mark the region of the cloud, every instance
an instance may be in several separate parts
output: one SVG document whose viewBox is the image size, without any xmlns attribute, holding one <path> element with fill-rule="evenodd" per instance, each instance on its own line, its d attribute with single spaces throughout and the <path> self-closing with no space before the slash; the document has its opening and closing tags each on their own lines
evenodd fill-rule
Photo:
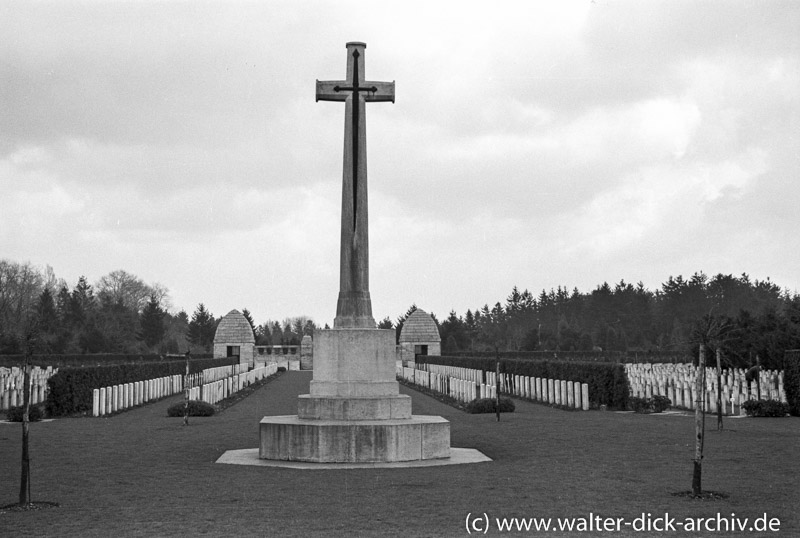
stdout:
<svg viewBox="0 0 800 538">
<path fill-rule="evenodd" d="M 765 151 L 754 149 L 736 160 L 716 163 L 681 163 L 643 168 L 640 172 L 627 177 L 618 187 L 603 193 L 564 220 L 571 225 L 567 240 L 575 253 L 588 253 L 594 257 L 612 258 L 620 251 L 634 246 L 657 245 L 687 245 L 687 238 L 703 234 L 708 207 L 727 197 L 740 197 L 753 188 L 758 179 L 768 168 Z"/>
<path fill-rule="evenodd" d="M 176 305 L 191 309 L 202 300 L 217 313 L 247 306 L 259 316 L 276 318 L 303 313 L 332 318 L 338 279 L 338 235 L 344 106 L 314 102 L 314 80 L 344 77 L 346 41 L 367 41 L 367 77 L 397 82 L 397 102 L 367 106 L 374 307 L 377 315 L 398 315 L 414 301 L 440 314 L 501 299 L 512 287 L 593 286 L 605 278 L 648 281 L 697 270 L 757 273 L 753 266 L 796 281 L 794 179 L 800 162 L 797 133 L 800 41 L 796 31 L 800 8 L 791 2 L 760 6 L 747 2 L 577 2 L 504 2 L 500 7 L 468 2 L 453 6 L 428 2 L 122 3 L 9 4 L 0 6 L 0 184 L 0 233 L 5 257 L 51 264 L 71 282 L 84 272 L 92 279 L 121 267 L 148 281 L 163 282 L 172 289 Z"/>
</svg>

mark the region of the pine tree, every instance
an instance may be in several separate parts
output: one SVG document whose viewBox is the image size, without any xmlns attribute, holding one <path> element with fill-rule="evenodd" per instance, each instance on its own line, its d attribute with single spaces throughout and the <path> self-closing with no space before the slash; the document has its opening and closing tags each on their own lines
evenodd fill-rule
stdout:
<svg viewBox="0 0 800 538">
<path fill-rule="evenodd" d="M 249 323 L 254 336 L 257 340 L 257 333 L 255 324 L 251 314 L 247 308 L 243 308 L 242 314 L 248 322 Z"/>
<path fill-rule="evenodd" d="M 50 333 L 55 332 L 58 325 L 58 315 L 54 298 L 51 291 L 47 288 L 45 288 L 40 295 L 39 302 L 37 309 L 38 325 L 40 331 Z"/>
<path fill-rule="evenodd" d="M 201 347 L 207 351 L 213 343 L 216 329 L 216 323 L 212 314 L 207 311 L 203 303 L 200 303 L 195 311 L 189 324 L 188 332 L 187 336 L 190 343 Z"/>
<path fill-rule="evenodd" d="M 139 317 L 140 326 L 141 328 L 139 336 L 149 348 L 153 348 L 163 340 L 166 330 L 164 323 L 165 313 L 155 295 L 151 295 L 149 302 L 147 303 Z"/>
<path fill-rule="evenodd" d="M 418 308 L 416 304 L 412 302 L 412 304 L 404 315 L 400 316 L 397 320 L 395 325 L 396 335 L 396 343 L 399 344 L 399 340 L 405 320 Z"/>
<path fill-rule="evenodd" d="M 95 311 L 96 304 L 92 287 L 86 280 L 85 276 L 81 276 L 75 288 L 73 289 L 70 300 L 70 314 L 73 324 L 79 327 L 83 326 Z"/>
</svg>

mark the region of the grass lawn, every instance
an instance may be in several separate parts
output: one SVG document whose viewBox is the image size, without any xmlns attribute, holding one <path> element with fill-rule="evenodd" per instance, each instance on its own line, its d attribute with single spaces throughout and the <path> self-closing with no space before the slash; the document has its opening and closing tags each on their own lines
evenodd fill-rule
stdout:
<svg viewBox="0 0 800 538">
<path fill-rule="evenodd" d="M 469 415 L 404 387 L 400 391 L 413 396 L 413 414 L 442 415 L 451 422 L 451 445 L 479 449 L 495 461 L 471 465 L 400 469 L 304 470 L 214 464 L 226 450 L 258 447 L 258 421 L 265 415 L 296 414 L 296 395 L 308 392 L 310 372 L 287 372 L 215 417 L 195 418 L 184 428 L 181 418 L 167 418 L 165 409 L 181 397 L 174 397 L 108 418 L 74 418 L 31 424 L 32 500 L 58 502 L 58 508 L 23 512 L 0 511 L 0 536 L 466 536 L 466 514 L 489 514 L 491 535 L 499 536 L 495 517 L 555 518 L 601 516 L 633 520 L 643 513 L 676 518 L 745 518 L 779 518 L 781 536 L 800 536 L 800 419 L 725 419 L 725 431 L 715 431 L 716 418 L 707 417 L 703 487 L 729 496 L 722 500 L 698 500 L 673 495 L 690 489 L 694 448 L 693 417 L 562 411 L 517 400 L 517 412 L 503 415 L 499 424 L 493 415 Z M 21 425 L 0 424 L 0 506 L 17 501 L 21 451 Z M 621 532 L 547 532 L 548 536 L 760 536 L 753 532 L 634 532 L 624 525 Z"/>
</svg>

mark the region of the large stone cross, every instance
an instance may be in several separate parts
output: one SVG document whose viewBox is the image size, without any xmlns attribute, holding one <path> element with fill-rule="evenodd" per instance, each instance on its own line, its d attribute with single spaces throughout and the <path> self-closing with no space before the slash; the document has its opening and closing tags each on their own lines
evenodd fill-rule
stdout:
<svg viewBox="0 0 800 538">
<path fill-rule="evenodd" d="M 347 52 L 347 80 L 333 81 L 316 81 L 316 101 L 345 101 L 345 125 L 340 259 L 340 287 L 334 328 L 374 328 L 369 287 L 368 222 L 368 209 L 365 102 L 395 101 L 395 82 L 366 81 L 364 73 L 364 52 L 366 44 L 358 42 L 351 42 L 346 44 Z"/>
</svg>

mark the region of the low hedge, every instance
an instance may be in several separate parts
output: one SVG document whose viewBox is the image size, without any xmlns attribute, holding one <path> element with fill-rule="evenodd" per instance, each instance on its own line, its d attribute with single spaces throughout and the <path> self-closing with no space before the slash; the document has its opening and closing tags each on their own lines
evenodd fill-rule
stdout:
<svg viewBox="0 0 800 538">
<path fill-rule="evenodd" d="M 36 354 L 32 356 L 30 361 L 32 365 L 43 367 L 51 366 L 55 368 L 70 367 L 82 367 L 132 363 L 161 362 L 170 361 L 178 359 L 178 355 L 140 354 L 121 354 L 99 353 L 97 354 Z M 0 366 L 8 367 L 19 366 L 24 363 L 25 357 L 21 354 L 0 355 Z M 190 360 L 207 359 L 213 358 L 212 354 L 193 354 Z"/>
<path fill-rule="evenodd" d="M 785 417 L 789 412 L 789 404 L 776 400 L 746 400 L 742 406 L 748 416 L 759 417 Z"/>
<path fill-rule="evenodd" d="M 631 397 L 629 398 L 628 403 L 630 409 L 637 413 L 660 413 L 669 408 L 671 404 L 671 400 L 664 396 L 660 395 L 656 395 L 651 398 Z"/>
<path fill-rule="evenodd" d="M 6 411 L 6 419 L 11 422 L 23 422 L 23 406 L 17 406 L 11 408 Z M 37 406 L 31 405 L 29 408 L 29 422 L 39 422 L 43 417 L 42 410 Z"/>
<path fill-rule="evenodd" d="M 185 375 L 186 360 L 169 361 L 74 368 L 62 368 L 48 380 L 48 393 L 46 403 L 46 409 L 49 416 L 60 416 L 91 411 L 93 390 L 109 386 L 175 375 Z M 208 368 L 238 364 L 238 357 L 219 359 L 195 359 L 190 361 L 190 373 L 196 373 Z"/>
<path fill-rule="evenodd" d="M 459 351 L 448 353 L 449 356 L 468 357 L 495 358 L 499 355 L 502 360 L 509 358 L 531 360 L 554 360 L 564 362 L 609 362 L 632 363 L 683 363 L 692 361 L 692 357 L 681 352 L 671 351 L 563 351 L 503 351 L 499 352 L 491 351 Z"/>
<path fill-rule="evenodd" d="M 493 413 L 497 413 L 497 403 L 495 398 L 483 398 L 474 400 L 468 403 L 465 408 L 467 412 L 472 414 Z M 510 412 L 515 412 L 515 403 L 509 398 L 499 398 L 499 409 L 501 413 Z"/>
<path fill-rule="evenodd" d="M 206 402 L 198 400 L 190 400 L 188 406 L 188 416 L 193 417 L 203 417 L 212 416 L 215 411 L 214 407 Z M 168 408 L 167 413 L 168 417 L 185 417 L 186 407 L 185 402 L 181 402 L 172 405 Z"/>
<path fill-rule="evenodd" d="M 590 406 L 595 408 L 605 405 L 610 408 L 625 410 L 628 406 L 629 385 L 623 364 L 606 362 L 565 362 L 550 360 L 541 360 L 535 361 L 500 357 L 500 373 L 523 376 L 574 381 L 589 384 Z M 434 356 L 418 355 L 415 360 L 419 364 L 434 364 L 476 369 L 492 372 L 496 371 L 497 358 L 486 357 Z"/>
</svg>

